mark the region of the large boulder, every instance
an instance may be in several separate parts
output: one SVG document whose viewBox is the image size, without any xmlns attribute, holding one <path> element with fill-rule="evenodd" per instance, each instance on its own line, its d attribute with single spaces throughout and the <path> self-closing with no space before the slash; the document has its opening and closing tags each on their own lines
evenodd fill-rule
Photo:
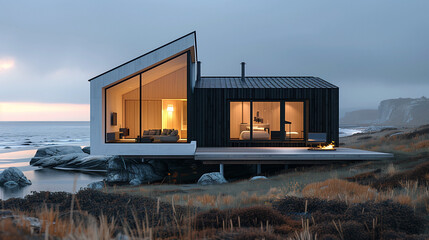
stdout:
<svg viewBox="0 0 429 240">
<path fill-rule="evenodd" d="M 110 159 L 114 158 L 113 156 L 99 155 L 92 155 L 84 154 L 74 159 L 61 164 L 55 167 L 56 168 L 71 169 L 85 171 L 106 171 L 108 162 Z"/>
<path fill-rule="evenodd" d="M 51 168 L 58 167 L 62 165 L 64 165 L 77 159 L 81 159 L 86 157 L 90 155 L 87 154 L 82 152 L 80 153 L 72 153 L 61 155 L 56 155 L 38 159 L 37 161 L 33 161 L 34 157 L 30 163 L 30 165 L 35 166 L 47 168 Z"/>
<path fill-rule="evenodd" d="M 118 156 L 116 156 L 108 160 L 107 169 L 107 182 L 112 183 L 130 183 L 131 180 L 135 180 L 132 182 L 136 184 L 138 179 L 141 183 L 159 181 L 163 179 L 164 175 L 158 173 L 152 165 L 147 163 L 143 163 L 141 159 L 135 158 L 125 158 Z"/>
<path fill-rule="evenodd" d="M 79 154 L 84 153 L 81 148 L 82 147 L 76 146 L 51 146 L 47 147 L 39 148 L 36 153 L 34 157 L 31 159 L 30 164 L 33 165 L 33 164 L 41 159 L 53 156 L 56 156 L 70 154 Z"/>
<path fill-rule="evenodd" d="M 8 181 L 4 183 L 3 186 L 7 188 L 15 188 L 19 186 L 19 184 L 14 181 Z"/>
<path fill-rule="evenodd" d="M 15 184 L 13 182 L 22 187 L 23 186 L 31 185 L 32 184 L 30 180 L 28 180 L 22 172 L 22 171 L 15 167 L 11 167 L 6 169 L 0 174 L 0 185 L 3 186 L 7 182 L 6 186 L 9 187 L 14 187 Z"/>
<path fill-rule="evenodd" d="M 46 147 L 38 149 L 34 158 L 30 161 L 30 165 L 35 166 L 46 168 L 51 168 L 72 170 L 89 171 L 106 171 L 108 160 L 112 158 L 112 156 L 96 155 L 90 155 L 84 152 L 80 147 L 74 146 L 54 146 L 50 147 Z"/>
<path fill-rule="evenodd" d="M 202 175 L 198 181 L 198 184 L 203 185 L 222 184 L 227 183 L 227 182 L 223 175 L 219 172 L 213 172 L 209 173 L 206 173 Z"/>
</svg>

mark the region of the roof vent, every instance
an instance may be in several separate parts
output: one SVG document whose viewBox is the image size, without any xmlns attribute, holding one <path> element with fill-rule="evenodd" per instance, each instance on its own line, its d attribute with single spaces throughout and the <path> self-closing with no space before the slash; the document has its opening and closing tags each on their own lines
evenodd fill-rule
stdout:
<svg viewBox="0 0 429 240">
<path fill-rule="evenodd" d="M 241 81 L 243 81 L 244 83 L 245 79 L 245 62 L 241 62 Z"/>
</svg>

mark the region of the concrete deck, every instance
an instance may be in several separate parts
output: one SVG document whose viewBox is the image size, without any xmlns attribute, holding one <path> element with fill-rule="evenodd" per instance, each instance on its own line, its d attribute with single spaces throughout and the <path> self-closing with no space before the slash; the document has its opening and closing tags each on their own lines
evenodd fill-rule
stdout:
<svg viewBox="0 0 429 240">
<path fill-rule="evenodd" d="M 225 148 L 197 148 L 195 154 L 195 160 L 201 161 L 205 164 L 325 164 L 336 162 L 354 161 L 379 160 L 393 158 L 393 154 L 376 152 L 339 147 L 334 151 L 311 151 L 306 147 L 295 148 L 285 147 L 227 147 Z"/>
</svg>

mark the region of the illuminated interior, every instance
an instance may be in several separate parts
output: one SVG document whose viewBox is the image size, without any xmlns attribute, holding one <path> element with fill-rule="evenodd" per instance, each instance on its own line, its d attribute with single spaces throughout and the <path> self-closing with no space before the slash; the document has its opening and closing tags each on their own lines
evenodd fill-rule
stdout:
<svg viewBox="0 0 429 240">
<path fill-rule="evenodd" d="M 184 54 L 144 72 L 106 89 L 106 142 L 126 143 L 128 142 L 151 143 L 163 143 L 186 142 L 187 136 L 187 56 Z"/>
<path fill-rule="evenodd" d="M 280 109 L 282 105 L 280 101 L 266 102 L 256 102 L 230 102 L 230 140 L 251 140 L 255 141 L 266 140 L 282 141 L 295 140 L 304 140 L 304 102 L 284 102 L 285 118 L 282 122 Z M 284 134 L 281 134 L 281 124 L 284 124 Z"/>
<path fill-rule="evenodd" d="M 286 139 L 303 139 L 304 137 L 304 103 L 302 102 L 285 102 L 285 130 L 286 134 L 285 135 Z"/>
</svg>

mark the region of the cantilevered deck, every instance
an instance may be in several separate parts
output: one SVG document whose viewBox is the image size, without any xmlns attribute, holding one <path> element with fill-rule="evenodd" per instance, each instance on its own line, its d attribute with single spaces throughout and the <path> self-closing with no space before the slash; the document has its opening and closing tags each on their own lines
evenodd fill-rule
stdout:
<svg viewBox="0 0 429 240">
<path fill-rule="evenodd" d="M 326 164 L 336 162 L 375 160 L 380 160 L 393 158 L 393 154 L 369 151 L 347 148 L 338 148 L 334 151 L 311 151 L 304 147 L 299 148 L 283 147 L 226 147 L 224 148 L 219 147 L 215 148 L 197 148 L 195 154 L 195 160 L 201 161 L 205 164 Z"/>
</svg>

